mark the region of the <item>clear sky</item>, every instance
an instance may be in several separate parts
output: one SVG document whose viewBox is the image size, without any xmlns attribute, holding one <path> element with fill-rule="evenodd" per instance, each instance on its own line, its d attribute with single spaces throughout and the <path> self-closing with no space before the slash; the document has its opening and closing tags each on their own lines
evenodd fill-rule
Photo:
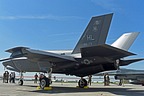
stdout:
<svg viewBox="0 0 144 96">
<path fill-rule="evenodd" d="M 110 44 L 116 40 L 121 35 L 126 32 L 140 32 L 138 37 L 129 51 L 136 53 L 137 55 L 131 58 L 140 58 L 140 57 L 144 58 L 144 0 L 0 0 L 0 54 L 0 58 L 4 58 L 9 57 L 10 54 L 5 52 L 6 49 L 12 48 L 18 46 L 23 46 L 43 50 L 50 50 L 69 49 L 73 49 L 88 23 L 92 16 L 96 16 L 105 14 L 110 13 L 114 13 L 114 14 L 110 29 L 108 34 L 107 43 Z M 139 69 L 144 69 L 144 60 L 143 62 L 135 63 L 126 67 L 126 68 Z M 1 63 L 0 68 L 0 73 L 4 69 Z"/>
</svg>

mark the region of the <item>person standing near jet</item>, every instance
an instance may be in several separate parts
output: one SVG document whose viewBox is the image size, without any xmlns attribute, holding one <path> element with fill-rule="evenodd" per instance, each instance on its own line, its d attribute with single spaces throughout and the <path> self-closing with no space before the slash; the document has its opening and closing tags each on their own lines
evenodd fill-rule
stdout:
<svg viewBox="0 0 144 96">
<path fill-rule="evenodd" d="M 88 83 L 91 87 L 92 78 L 92 75 L 89 75 L 88 78 Z"/>
<path fill-rule="evenodd" d="M 109 86 L 110 80 L 109 76 L 110 75 L 106 74 L 106 80 L 107 84 L 105 85 Z"/>
<path fill-rule="evenodd" d="M 106 74 L 104 72 L 104 86 L 106 86 Z"/>
<path fill-rule="evenodd" d="M 120 86 L 122 86 L 123 82 L 122 78 L 121 80 L 120 78 L 119 85 Z"/>
<path fill-rule="evenodd" d="M 5 83 L 6 79 L 6 72 L 4 72 L 3 75 L 3 83 Z"/>
<path fill-rule="evenodd" d="M 8 83 L 9 77 L 9 73 L 10 72 L 6 71 L 6 83 Z"/>
<path fill-rule="evenodd" d="M 35 77 L 34 83 L 37 83 L 38 77 L 37 72 L 34 77 Z"/>
<path fill-rule="evenodd" d="M 12 79 L 11 75 L 12 77 L 12 72 L 9 76 L 9 81 L 11 84 Z"/>
<path fill-rule="evenodd" d="M 12 83 L 15 83 L 15 72 L 11 72 L 11 77 Z"/>
<path fill-rule="evenodd" d="M 104 74 L 104 86 L 109 86 L 110 80 L 108 73 Z"/>
</svg>

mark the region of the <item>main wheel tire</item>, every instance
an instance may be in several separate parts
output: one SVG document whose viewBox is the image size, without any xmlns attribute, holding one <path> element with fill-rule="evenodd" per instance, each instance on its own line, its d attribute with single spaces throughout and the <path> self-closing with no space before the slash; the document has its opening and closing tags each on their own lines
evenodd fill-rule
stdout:
<svg viewBox="0 0 144 96">
<path fill-rule="evenodd" d="M 50 83 L 50 79 L 46 78 L 42 78 L 40 82 L 40 88 L 43 89 L 46 87 L 49 87 Z"/>
<path fill-rule="evenodd" d="M 23 85 L 23 80 L 21 80 L 23 79 L 19 80 L 18 84 L 21 86 Z"/>
<path fill-rule="evenodd" d="M 89 84 L 87 83 L 86 79 L 80 79 L 78 83 L 79 87 L 82 88 L 83 88 Z"/>
</svg>

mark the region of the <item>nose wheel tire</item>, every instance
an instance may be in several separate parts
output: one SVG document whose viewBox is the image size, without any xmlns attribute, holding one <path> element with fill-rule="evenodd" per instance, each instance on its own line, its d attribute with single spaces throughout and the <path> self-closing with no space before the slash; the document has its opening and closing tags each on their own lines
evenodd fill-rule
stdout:
<svg viewBox="0 0 144 96">
<path fill-rule="evenodd" d="M 23 80 L 19 80 L 18 84 L 22 86 L 23 84 Z"/>
<path fill-rule="evenodd" d="M 87 83 L 86 79 L 80 79 L 78 83 L 79 87 L 82 88 L 83 88 L 89 84 Z"/>
</svg>

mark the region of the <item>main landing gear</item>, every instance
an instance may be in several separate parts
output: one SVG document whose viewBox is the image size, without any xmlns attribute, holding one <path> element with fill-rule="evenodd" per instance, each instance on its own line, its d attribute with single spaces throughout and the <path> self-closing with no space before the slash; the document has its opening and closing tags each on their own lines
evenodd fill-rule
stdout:
<svg viewBox="0 0 144 96">
<path fill-rule="evenodd" d="M 51 79 L 48 78 L 42 74 L 41 73 L 40 80 L 40 88 L 43 89 L 46 87 L 49 87 L 51 83 Z"/>
<path fill-rule="evenodd" d="M 40 76 L 40 87 L 41 89 L 45 89 L 46 88 L 51 89 L 50 86 L 51 82 L 52 83 L 51 79 L 52 69 L 51 67 L 48 73 L 47 71 L 48 75 L 48 78 L 42 74 Z"/>
<path fill-rule="evenodd" d="M 81 77 L 81 78 L 78 83 L 79 88 L 84 88 L 88 86 L 87 80 Z"/>
</svg>

